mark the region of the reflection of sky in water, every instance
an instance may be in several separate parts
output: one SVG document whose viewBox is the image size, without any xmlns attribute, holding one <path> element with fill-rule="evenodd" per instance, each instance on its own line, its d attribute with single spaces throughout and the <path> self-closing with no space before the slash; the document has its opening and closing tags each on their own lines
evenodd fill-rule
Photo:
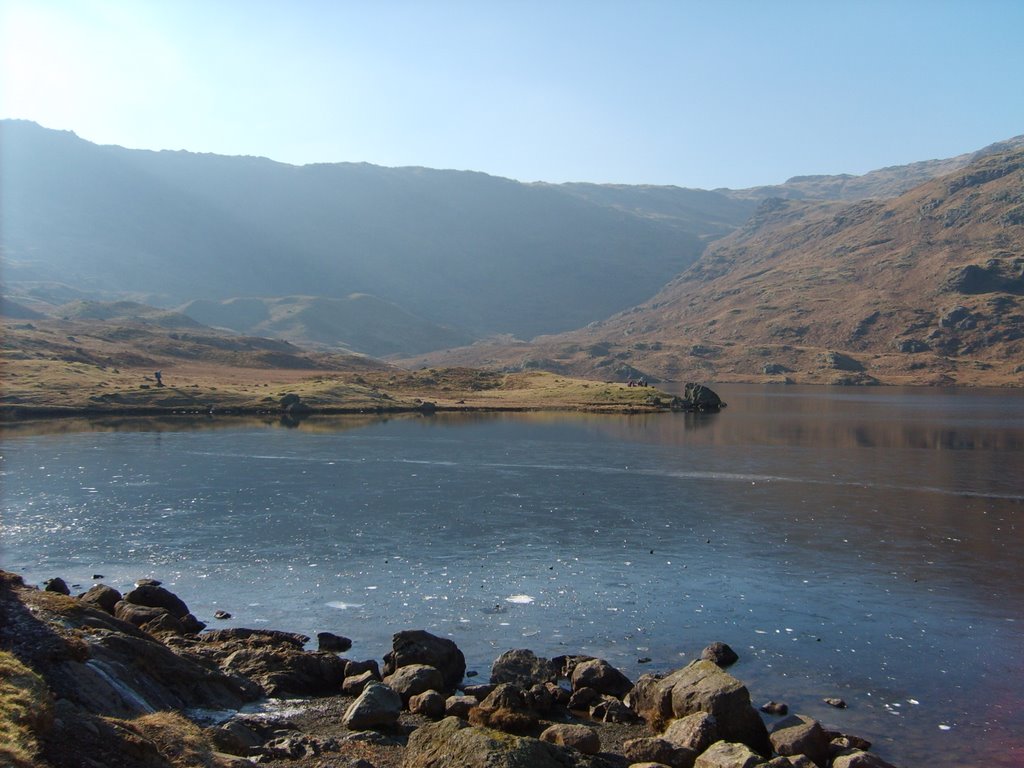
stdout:
<svg viewBox="0 0 1024 768">
<path fill-rule="evenodd" d="M 248 427 L 216 430 L 9 436 L 4 445 L 3 561 L 33 583 L 58 574 L 87 586 L 94 572 L 119 588 L 144 575 L 163 579 L 206 621 L 219 608 L 233 613 L 230 625 L 341 632 L 357 641 L 351 655 L 382 656 L 394 630 L 417 627 L 452 636 L 484 677 L 499 651 L 525 646 L 545 655 L 580 652 L 604 656 L 631 674 L 677 667 L 714 639 L 732 643 L 743 659 L 736 673 L 749 684 L 756 700 L 787 700 L 792 708 L 875 739 L 889 758 L 908 765 L 1000 764 L 985 744 L 1009 743 L 1024 726 L 1018 703 L 1024 663 L 1018 623 L 1024 607 L 1021 458 L 1024 453 L 1024 398 L 1003 393 L 951 397 L 933 392 L 818 390 L 803 400 L 784 389 L 727 391 L 730 409 L 714 417 L 557 416 L 402 419 L 342 431 Z M 852 706 L 840 714 L 820 703 L 827 694 L 845 697 Z M 927 749 L 942 725 L 950 729 L 939 755 Z"/>
</svg>

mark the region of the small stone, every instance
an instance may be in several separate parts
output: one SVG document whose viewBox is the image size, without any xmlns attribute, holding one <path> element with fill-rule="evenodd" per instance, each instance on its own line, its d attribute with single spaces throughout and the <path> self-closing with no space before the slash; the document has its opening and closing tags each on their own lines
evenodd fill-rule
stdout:
<svg viewBox="0 0 1024 768">
<path fill-rule="evenodd" d="M 220 620 L 224 620 L 232 618 L 232 614 L 226 611 L 222 610 L 217 610 L 214 615 L 214 618 Z"/>
<path fill-rule="evenodd" d="M 723 642 L 717 641 L 704 648 L 700 658 L 714 663 L 718 666 L 723 668 L 731 665 L 737 662 L 739 658 L 735 651 L 727 644 Z"/>
<path fill-rule="evenodd" d="M 59 577 L 55 577 L 44 582 L 45 586 L 44 591 L 52 592 L 65 595 L 70 595 L 70 589 L 64 580 Z"/>
<path fill-rule="evenodd" d="M 844 699 L 833 697 L 829 697 L 822 700 L 827 704 L 835 708 L 842 709 L 847 708 L 847 704 Z"/>
<path fill-rule="evenodd" d="M 772 701 L 768 701 L 760 707 L 760 711 L 770 715 L 783 716 L 788 715 L 788 705 L 784 703 Z"/>
<path fill-rule="evenodd" d="M 329 652 L 344 652 L 348 650 L 352 647 L 352 639 L 329 632 L 317 632 L 318 650 Z"/>
</svg>

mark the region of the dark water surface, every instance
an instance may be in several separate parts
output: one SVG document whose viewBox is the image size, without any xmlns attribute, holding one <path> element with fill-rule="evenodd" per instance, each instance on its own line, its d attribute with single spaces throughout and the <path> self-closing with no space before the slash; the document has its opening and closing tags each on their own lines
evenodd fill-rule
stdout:
<svg viewBox="0 0 1024 768">
<path fill-rule="evenodd" d="M 3 438 L 2 564 L 35 584 L 57 574 L 87 589 L 95 573 L 122 590 L 141 575 L 160 578 L 210 624 L 337 632 L 355 639 L 350 658 L 381 658 L 398 628 L 424 628 L 454 638 L 483 679 L 500 651 L 527 646 L 540 654 L 587 653 L 607 658 L 631 675 L 680 667 L 712 640 L 726 640 L 742 655 L 733 672 L 748 684 L 756 705 L 771 699 L 876 742 L 875 752 L 902 766 L 1024 765 L 1024 392 L 722 386 L 729 408 L 718 415 L 607 416 L 560 414 L 309 420 L 295 430 L 255 421 L 52 423 L 6 429 Z M 820 702 L 825 695 L 845 698 L 850 708 L 836 711 Z M 231 611 L 232 621 L 213 622 L 216 609 Z"/>
</svg>

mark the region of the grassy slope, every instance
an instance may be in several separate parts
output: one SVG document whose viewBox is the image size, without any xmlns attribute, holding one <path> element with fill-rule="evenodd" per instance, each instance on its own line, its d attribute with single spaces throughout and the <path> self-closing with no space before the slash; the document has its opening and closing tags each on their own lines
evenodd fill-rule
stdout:
<svg viewBox="0 0 1024 768">
<path fill-rule="evenodd" d="M 430 400 L 440 408 L 473 409 L 651 409 L 648 399 L 664 395 L 653 390 L 573 379 L 542 372 L 503 374 L 461 369 L 407 371 L 358 357 L 310 353 L 291 346 L 285 351 L 263 345 L 262 340 L 218 334 L 188 335 L 154 327 L 120 326 L 84 321 L 36 321 L 32 323 L 6 321 L 3 326 L 4 343 L 0 359 L 4 382 L 0 402 L 8 416 L 74 409 L 98 412 L 206 412 L 210 410 L 278 411 L 281 396 L 293 392 L 314 409 L 345 411 L 376 410 L 413 410 Z M 162 370 L 164 387 L 157 387 L 154 371 Z"/>
</svg>

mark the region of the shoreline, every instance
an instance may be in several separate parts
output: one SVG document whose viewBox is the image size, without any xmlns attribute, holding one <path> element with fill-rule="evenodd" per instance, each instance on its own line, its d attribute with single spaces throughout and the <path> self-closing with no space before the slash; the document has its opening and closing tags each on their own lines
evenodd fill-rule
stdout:
<svg viewBox="0 0 1024 768">
<path fill-rule="evenodd" d="M 317 768 L 324 758 L 348 759 L 364 768 L 459 768 L 466 765 L 528 765 L 546 768 L 624 768 L 641 763 L 680 768 L 733 765 L 801 768 L 816 763 L 819 768 L 893 768 L 872 752 L 870 742 L 802 715 L 791 715 L 783 702 L 753 703 L 745 685 L 727 671 L 740 657 L 724 643 L 712 643 L 694 660 L 664 674 L 643 673 L 633 681 L 602 658 L 572 653 L 548 659 L 523 648 L 504 651 L 478 679 L 454 640 L 417 629 L 397 631 L 384 658 L 355 660 L 350 639 L 327 632 L 317 633 L 316 650 L 306 649 L 312 638 L 276 629 L 211 628 L 194 617 L 181 599 L 152 579 L 140 579 L 125 595 L 101 582 L 74 598 L 63 579 L 51 578 L 42 589 L 26 584 L 18 574 L 0 571 L 0 610 L 18 620 L 0 629 L 0 661 L 26 681 L 36 676 L 42 686 L 23 691 L 41 715 L 27 727 L 18 722 L 24 748 L 38 757 L 17 763 L 18 768 L 72 768 L 85 754 L 105 765 L 129 768 L 138 738 L 151 739 L 157 752 L 168 743 L 187 741 L 203 761 L 169 761 L 172 768 L 243 768 L 254 763 L 282 768 Z M 109 724 L 134 735 L 132 744 L 119 747 Z M 846 702 L 827 698 L 823 701 L 840 712 Z M 90 734 L 108 732 L 101 746 Z"/>
</svg>

